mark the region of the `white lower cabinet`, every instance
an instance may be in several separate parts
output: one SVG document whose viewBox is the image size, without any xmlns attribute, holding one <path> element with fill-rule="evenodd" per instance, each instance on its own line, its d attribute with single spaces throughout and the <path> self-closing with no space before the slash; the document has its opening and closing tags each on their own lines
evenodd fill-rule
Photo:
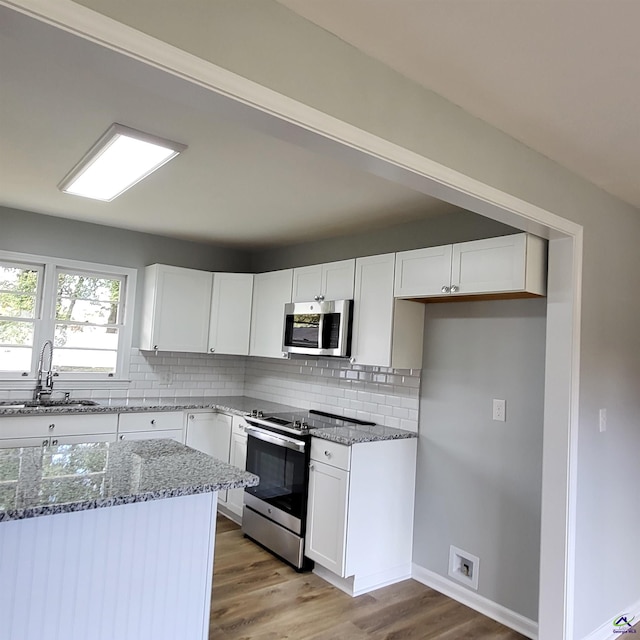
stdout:
<svg viewBox="0 0 640 640">
<path fill-rule="evenodd" d="M 63 444 L 70 444 L 82 442 L 115 441 L 117 432 L 118 418 L 117 414 L 87 414 L 77 415 L 50 414 L 35 416 L 12 416 L 0 418 L 0 448 L 6 448 Z"/>
<path fill-rule="evenodd" d="M 247 436 L 245 430 L 246 422 L 240 416 L 234 416 L 232 424 L 231 446 L 230 451 L 229 463 L 244 470 L 246 466 L 247 444 Z M 244 501 L 244 488 L 228 490 L 226 507 L 232 514 L 236 516 L 235 520 L 241 520 Z"/>
<path fill-rule="evenodd" d="M 134 431 L 122 433 L 119 434 L 118 439 L 121 441 L 147 440 L 148 439 L 171 439 L 183 444 L 184 436 L 182 429 L 177 430 L 164 430 L 142 431 Z"/>
<path fill-rule="evenodd" d="M 187 414 L 185 444 L 204 453 L 227 463 L 229 462 L 231 443 L 232 417 L 224 414 L 212 412 L 191 412 Z M 218 494 L 218 504 L 227 504 L 227 490 L 220 490 Z"/>
<path fill-rule="evenodd" d="M 312 437 L 305 555 L 316 562 L 316 573 L 341 589 L 354 596 L 410 577 L 415 485 L 415 472 L 417 440 L 413 438 L 354 444 L 349 447 Z"/>
</svg>

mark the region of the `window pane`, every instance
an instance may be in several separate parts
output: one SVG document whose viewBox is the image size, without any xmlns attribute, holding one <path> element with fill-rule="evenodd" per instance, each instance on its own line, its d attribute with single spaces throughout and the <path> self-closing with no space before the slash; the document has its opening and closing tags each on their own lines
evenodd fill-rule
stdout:
<svg viewBox="0 0 640 640">
<path fill-rule="evenodd" d="M 60 323 L 55 326 L 54 346 L 60 348 L 60 347 L 71 348 L 117 350 L 118 344 L 118 334 L 119 330 L 116 328 L 108 328 L 96 326 L 70 325 Z"/>
<path fill-rule="evenodd" d="M 0 345 L 29 346 L 33 346 L 33 336 L 34 326 L 31 322 L 9 321 L 0 321 Z"/>
<path fill-rule="evenodd" d="M 116 302 L 120 300 L 121 281 L 117 279 L 110 279 L 98 276 L 67 273 L 58 273 L 58 296 L 64 297 L 111 302 Z"/>
<path fill-rule="evenodd" d="M 9 450 L 0 450 L 0 481 L 17 480 L 20 466 L 20 457 Z"/>
<path fill-rule="evenodd" d="M 22 318 L 35 318 L 36 299 L 34 296 L 3 292 L 0 295 L 0 316 Z"/>
<path fill-rule="evenodd" d="M 63 476 L 76 473 L 77 469 L 82 468 L 86 473 L 93 472 L 101 472 L 105 470 L 108 458 L 108 446 L 104 443 L 85 443 L 78 445 L 59 445 L 54 453 L 48 453 L 43 456 L 43 477 L 50 477 Z"/>
<path fill-rule="evenodd" d="M 26 372 L 30 371 L 31 367 L 32 349 L 27 347 L 6 347 L 0 346 L 0 371 L 4 372 L 15 371 Z"/>
<path fill-rule="evenodd" d="M 0 484 L 0 510 L 8 510 L 16 508 L 16 497 L 17 483 L 8 483 L 6 484 Z"/>
<path fill-rule="evenodd" d="M 28 268 L 4 266 L 0 265 L 0 290 L 27 293 L 32 295 L 36 295 L 38 280 L 38 271 Z"/>
<path fill-rule="evenodd" d="M 58 298 L 56 309 L 56 319 L 79 322 L 85 322 L 93 324 L 116 324 L 118 321 L 118 304 L 116 303 L 91 301 L 66 298 Z"/>
<path fill-rule="evenodd" d="M 74 349 L 54 349 L 53 366 L 56 371 L 63 373 L 81 372 L 92 373 L 111 373 L 115 372 L 117 361 L 117 351 L 97 351 Z"/>
</svg>

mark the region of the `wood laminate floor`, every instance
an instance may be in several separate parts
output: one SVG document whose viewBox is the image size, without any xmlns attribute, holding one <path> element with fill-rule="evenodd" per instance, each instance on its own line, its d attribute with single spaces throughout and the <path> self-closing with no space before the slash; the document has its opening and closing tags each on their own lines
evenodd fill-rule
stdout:
<svg viewBox="0 0 640 640">
<path fill-rule="evenodd" d="M 408 580 L 353 599 L 312 573 L 298 573 L 244 537 L 237 525 L 222 516 L 218 516 L 211 615 L 210 640 L 482 640 L 525 640 L 523 636 L 415 581 Z"/>
</svg>

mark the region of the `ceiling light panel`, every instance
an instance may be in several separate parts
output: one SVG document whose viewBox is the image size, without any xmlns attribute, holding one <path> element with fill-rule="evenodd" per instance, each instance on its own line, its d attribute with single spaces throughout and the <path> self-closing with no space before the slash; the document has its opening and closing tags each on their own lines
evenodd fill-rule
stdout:
<svg viewBox="0 0 640 640">
<path fill-rule="evenodd" d="M 173 158 L 188 147 L 183 145 L 114 123 L 58 186 L 63 192 L 104 201 L 111 201 Z"/>
</svg>

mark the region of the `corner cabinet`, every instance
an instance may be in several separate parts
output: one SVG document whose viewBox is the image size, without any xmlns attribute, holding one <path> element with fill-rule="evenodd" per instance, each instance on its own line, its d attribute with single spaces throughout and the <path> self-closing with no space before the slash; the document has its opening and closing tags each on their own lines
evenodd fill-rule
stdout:
<svg viewBox="0 0 640 640">
<path fill-rule="evenodd" d="M 351 447 L 312 437 L 305 549 L 305 555 L 316 562 L 315 572 L 351 595 L 358 595 L 390 583 L 405 579 L 411 575 L 411 560 L 417 440 L 413 438 L 354 444 Z"/>
<path fill-rule="evenodd" d="M 145 268 L 140 350 L 204 353 L 208 350 L 209 327 L 213 273 L 165 265 L 155 264 Z"/>
<path fill-rule="evenodd" d="M 544 240 L 530 234 L 523 233 L 506 236 L 397 253 L 394 292 L 396 298 L 448 298 L 478 295 L 520 297 L 531 295 L 546 295 L 546 244 Z"/>
<path fill-rule="evenodd" d="M 282 350 L 282 345 L 284 325 L 284 304 L 291 302 L 293 269 L 282 270 L 254 275 L 253 300 L 251 322 L 251 335 L 249 355 L 276 358 L 288 357 Z"/>
<path fill-rule="evenodd" d="M 304 267 L 295 268 L 293 274 L 293 281 L 292 302 L 309 302 L 315 300 L 338 300 L 353 299 L 354 291 L 355 259 L 341 261 Z"/>
<path fill-rule="evenodd" d="M 229 273 L 215 273 L 213 277 L 213 288 L 211 304 L 208 349 L 209 353 L 240 355 L 248 355 L 249 351 L 253 286 L 254 278 L 253 274 Z"/>
<path fill-rule="evenodd" d="M 422 365 L 424 318 L 424 304 L 406 300 L 394 300 L 394 270 L 396 253 L 386 254 L 356 259 L 352 351 L 351 363 L 406 369 L 419 369 Z"/>
</svg>

